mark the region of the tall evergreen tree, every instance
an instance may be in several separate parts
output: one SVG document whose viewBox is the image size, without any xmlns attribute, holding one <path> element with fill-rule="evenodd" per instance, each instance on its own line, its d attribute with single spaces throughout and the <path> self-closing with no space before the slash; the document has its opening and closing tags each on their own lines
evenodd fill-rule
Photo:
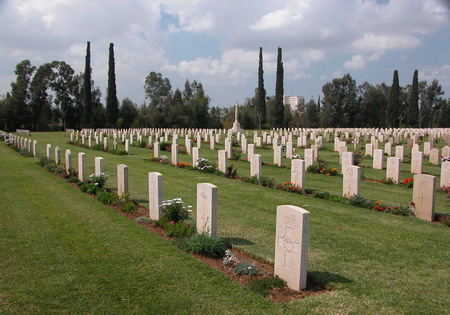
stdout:
<svg viewBox="0 0 450 315">
<path fill-rule="evenodd" d="M 418 70 L 415 70 L 413 77 L 411 92 L 409 104 L 408 115 L 408 126 L 413 127 L 418 127 L 419 111 L 419 91 L 418 74 Z"/>
<path fill-rule="evenodd" d="M 84 126 L 88 128 L 92 127 L 92 99 L 91 82 L 91 78 L 90 55 L 90 43 L 88 40 L 87 45 L 85 61 L 85 67 L 83 85 L 83 98 L 84 102 L 83 106 Z"/>
<path fill-rule="evenodd" d="M 112 128 L 116 127 L 117 121 L 119 117 L 119 109 L 117 96 L 116 83 L 115 69 L 114 48 L 114 44 L 110 42 L 109 51 L 109 62 L 108 79 L 108 83 L 106 103 L 106 112 L 107 126 Z"/>
<path fill-rule="evenodd" d="M 321 109 L 321 103 L 320 94 L 318 97 L 318 103 L 317 101 L 318 108 L 319 113 Z"/>
<path fill-rule="evenodd" d="M 284 76 L 284 72 L 282 58 L 282 49 L 278 46 L 277 67 L 276 76 L 275 99 L 274 109 L 273 116 L 273 123 L 274 123 L 273 127 L 280 128 L 284 127 L 284 106 L 283 102 L 284 96 L 284 82 L 283 84 Z"/>
<path fill-rule="evenodd" d="M 263 68 L 263 64 L 262 47 L 260 47 L 259 57 L 258 78 L 258 87 L 256 93 L 256 114 L 258 122 L 258 126 L 260 130 L 262 125 L 266 120 L 266 91 L 264 87 L 264 80 L 263 75 L 264 73 Z"/>
<path fill-rule="evenodd" d="M 394 70 L 393 81 L 390 92 L 389 99 L 387 107 L 387 127 L 394 127 L 394 128 L 399 126 L 400 104 L 400 88 L 399 84 L 398 71 Z"/>
</svg>

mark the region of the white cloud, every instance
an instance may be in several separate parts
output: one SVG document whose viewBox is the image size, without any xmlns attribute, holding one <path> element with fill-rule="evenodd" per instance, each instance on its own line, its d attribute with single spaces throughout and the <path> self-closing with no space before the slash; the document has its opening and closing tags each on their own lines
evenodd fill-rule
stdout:
<svg viewBox="0 0 450 315">
<path fill-rule="evenodd" d="M 352 47 L 357 51 L 380 51 L 402 49 L 407 49 L 416 47 L 422 45 L 422 41 L 416 37 L 412 35 L 378 35 L 371 33 L 366 33 L 356 40 L 352 42 Z"/>
<path fill-rule="evenodd" d="M 277 10 L 269 13 L 265 15 L 253 24 L 250 25 L 250 29 L 256 31 L 262 31 L 276 29 L 286 26 L 294 22 L 302 19 L 302 15 L 293 11 L 284 9 L 282 10 Z"/>
<path fill-rule="evenodd" d="M 356 70 L 360 70 L 366 68 L 367 62 L 368 61 L 374 61 L 379 59 L 384 53 L 385 52 L 379 51 L 367 56 L 360 54 L 355 55 L 349 60 L 344 63 L 344 67 L 347 69 Z"/>
</svg>

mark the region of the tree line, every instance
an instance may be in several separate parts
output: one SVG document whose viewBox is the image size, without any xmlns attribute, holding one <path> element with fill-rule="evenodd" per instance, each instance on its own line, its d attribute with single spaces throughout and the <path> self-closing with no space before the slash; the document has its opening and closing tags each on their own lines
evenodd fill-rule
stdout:
<svg viewBox="0 0 450 315">
<path fill-rule="evenodd" d="M 84 72 L 77 74 L 65 61 L 54 61 L 37 67 L 32 65 L 29 60 L 23 60 L 15 68 L 16 80 L 11 83 L 11 90 L 0 98 L 0 129 L 5 130 L 26 129 L 37 131 L 91 128 L 167 127 L 182 128 L 231 128 L 234 118 L 234 111 L 227 108 L 210 107 L 210 98 L 206 95 L 201 82 L 186 80 L 183 91 L 178 88 L 173 91 L 170 80 L 155 72 L 150 72 L 144 81 L 145 102 L 139 106 L 129 98 L 118 101 L 116 84 L 114 50 L 113 43 L 109 47 L 109 63 L 106 107 L 102 102 L 102 94 L 100 89 L 91 78 L 90 53 L 90 43 L 87 42 Z M 322 86 L 323 99 L 312 100 L 293 109 L 288 105 L 284 105 L 284 71 L 282 59 L 282 49 L 278 46 L 275 95 L 268 97 L 264 85 L 263 53 L 261 46 L 259 52 L 258 80 L 254 95 L 246 100 L 239 110 L 239 120 L 243 129 L 253 129 L 291 127 L 416 127 L 424 128 L 433 127 L 450 127 L 450 99 L 445 99 L 442 87 L 436 79 L 431 82 L 419 81 L 418 70 L 414 72 L 412 82 L 404 87 L 399 86 L 399 72 L 395 70 L 391 86 L 384 83 L 373 85 L 366 82 L 358 86 L 349 73 L 340 78 L 336 78 Z"/>
<path fill-rule="evenodd" d="M 33 131 L 55 131 L 70 128 L 76 129 L 91 128 L 168 127 L 222 128 L 222 122 L 227 110 L 216 107 L 210 107 L 210 98 L 206 95 L 201 82 L 186 80 L 184 90 L 177 89 L 173 92 L 169 79 L 162 77 L 161 73 L 152 72 L 146 77 L 144 88 L 147 101 L 139 106 L 128 97 L 119 102 L 117 96 L 114 51 L 114 44 L 110 44 L 109 53 L 108 83 L 106 97 L 106 107 L 102 102 L 102 92 L 91 77 L 92 70 L 90 65 L 91 59 L 90 42 L 87 42 L 84 72 L 77 74 L 71 66 L 63 61 L 55 61 L 36 67 L 28 60 L 24 60 L 17 64 L 15 70 L 16 80 L 11 83 L 11 90 L 4 95 L 0 96 L 0 129 L 4 130 L 27 129 Z"/>
<path fill-rule="evenodd" d="M 245 103 L 240 110 L 239 119 L 242 127 L 248 129 L 290 127 L 390 127 L 394 128 L 401 127 L 425 128 L 436 127 L 450 127 L 450 98 L 445 99 L 442 87 L 436 79 L 430 82 L 424 81 L 419 81 L 417 69 L 413 74 L 412 83 L 403 87 L 399 85 L 399 75 L 397 70 L 394 71 L 392 85 L 384 83 L 375 85 L 365 82 L 358 86 L 350 74 L 346 74 L 341 78 L 336 78 L 324 84 L 322 88 L 323 99 L 312 99 L 305 104 L 299 104 L 296 109 L 291 109 L 289 105 L 283 105 L 283 68 L 281 48 L 278 49 L 275 96 L 265 96 L 262 47 L 259 49 L 258 85 L 253 97 L 246 99 Z M 224 126 L 230 126 L 234 118 L 234 112 L 229 112 L 224 121 Z"/>
</svg>

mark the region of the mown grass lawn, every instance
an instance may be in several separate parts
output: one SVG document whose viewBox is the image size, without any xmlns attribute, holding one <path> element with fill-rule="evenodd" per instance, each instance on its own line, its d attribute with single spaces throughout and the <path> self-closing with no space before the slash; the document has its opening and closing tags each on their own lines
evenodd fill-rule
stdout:
<svg viewBox="0 0 450 315">
<path fill-rule="evenodd" d="M 353 311 L 359 313 L 446 313 L 450 307 L 448 296 L 450 279 L 449 253 L 450 230 L 443 226 L 421 221 L 415 218 L 405 218 L 257 186 L 216 176 L 154 163 L 142 160 L 153 151 L 132 147 L 133 155 L 121 156 L 87 149 L 67 144 L 67 138 L 60 133 L 41 133 L 32 136 L 38 140 L 40 153 L 44 153 L 46 143 L 60 146 L 63 151 L 70 147 L 76 167 L 76 152 L 85 151 L 88 164 L 88 172 L 93 172 L 94 156 L 103 156 L 105 160 L 105 170 L 109 177 L 107 185 L 112 188 L 116 187 L 116 165 L 122 163 L 129 167 L 131 197 L 145 206 L 148 200 L 147 172 L 158 171 L 164 175 L 164 192 L 166 198 L 180 197 L 195 207 L 195 191 L 197 182 L 211 182 L 219 187 L 219 234 L 223 237 L 232 238 L 236 246 L 272 262 L 274 254 L 275 213 L 277 205 L 286 204 L 298 205 L 311 212 L 309 264 L 309 277 L 324 284 L 336 287 L 336 291 L 297 301 L 286 307 L 279 306 L 258 298 L 241 288 L 231 290 L 243 298 L 249 296 L 249 301 L 244 308 L 247 312 L 272 313 L 276 312 L 297 313 L 345 313 Z M 119 248 L 109 250 L 127 256 L 139 255 L 126 252 L 132 248 L 146 252 L 141 246 L 154 248 L 148 240 L 151 236 L 137 226 L 87 198 L 87 203 L 102 210 L 93 211 L 89 208 L 78 215 L 71 212 L 63 216 L 67 221 L 56 220 L 52 225 L 53 215 L 45 215 L 46 220 L 20 215 L 17 210 L 9 213 L 8 221 L 26 220 L 23 224 L 12 225 L 18 230 L 20 226 L 37 225 L 44 231 L 49 225 L 54 232 L 61 226 L 69 226 L 60 231 L 60 238 L 67 238 L 73 249 L 85 243 L 90 244 L 79 248 L 79 255 L 98 253 L 117 243 Z M 7 177 L 20 176 L 12 174 L 28 173 L 39 174 L 49 182 L 40 185 L 39 192 L 30 192 L 26 202 L 36 203 L 36 209 L 56 207 L 60 210 L 62 205 L 84 204 L 85 197 L 62 181 L 32 164 L 37 159 L 26 159 L 7 149 L 15 155 L 13 164 L 21 165 L 21 170 L 7 171 Z M 412 189 L 375 183 L 363 182 L 362 194 L 389 203 L 411 201 Z M 342 178 L 307 173 L 307 186 L 340 195 L 342 188 Z M 152 277 L 157 280 L 160 287 L 169 286 L 169 292 L 182 292 L 186 281 L 165 281 L 170 277 L 164 273 L 159 277 L 160 266 Z M 113 273 L 127 272 L 131 279 L 140 268 L 126 269 L 137 260 L 123 257 L 124 261 L 118 266 L 114 264 L 103 267 L 104 273 L 112 267 Z M 222 293 L 217 305 L 211 306 L 240 313 L 235 307 L 240 302 L 232 295 Z M 289 181 L 289 170 L 265 166 L 263 171 L 265 176 L 275 177 L 278 181 Z M 23 174 L 17 180 L 10 199 L 22 191 L 16 186 L 26 186 L 30 176 Z M 187 257 L 171 246 L 164 244 L 157 246 L 165 249 L 164 257 L 173 255 Z M 448 212 L 449 203 L 439 193 L 438 212 Z M 203 148 L 200 155 L 216 160 L 217 153 Z M 219 286 L 208 290 L 222 290 L 228 286 L 228 281 L 212 281 Z M 239 174 L 246 175 L 247 162 L 237 162 Z M 110 224 L 130 226 L 126 232 L 112 228 Z M 81 293 L 68 283 L 65 289 L 76 291 L 71 293 L 73 299 Z M 205 269 L 192 262 L 198 274 L 202 275 Z M 189 162 L 192 157 L 180 154 L 180 161 Z M 49 245 L 42 245 L 45 249 L 42 256 L 47 257 L 46 251 L 53 247 Z M 60 267 L 64 271 L 79 265 L 73 262 L 71 266 Z M 195 273 L 173 262 L 185 273 Z M 89 240 L 78 241 L 80 235 L 86 235 Z M 268 160 L 272 151 L 262 152 Z M 66 200 L 53 200 L 49 196 L 57 196 Z M 107 229 L 99 236 L 90 234 Z M 8 185 L 2 180 L 2 193 Z M 75 238 L 70 232 L 82 231 Z M 122 241 L 129 242 L 128 247 L 121 246 Z M 103 276 L 93 275 L 91 282 Z M 145 266 L 152 265 L 141 257 Z M 14 232 L 13 240 L 22 233 Z M 99 290 L 104 289 L 103 285 L 96 284 Z M 1 198 L 2 204 L 9 199 Z M 21 235 L 20 240 L 29 239 Z M 40 197 L 43 191 L 47 197 Z M 0 222 L 9 222 L 2 218 Z M 24 265 L 29 268 L 30 262 Z"/>
</svg>

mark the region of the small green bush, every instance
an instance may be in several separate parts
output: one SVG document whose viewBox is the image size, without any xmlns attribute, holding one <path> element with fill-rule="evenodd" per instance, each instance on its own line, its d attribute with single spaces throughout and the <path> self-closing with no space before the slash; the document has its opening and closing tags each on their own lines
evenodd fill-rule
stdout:
<svg viewBox="0 0 450 315">
<path fill-rule="evenodd" d="M 233 179 L 237 177 L 237 168 L 234 167 L 232 163 L 231 165 L 227 167 L 225 176 L 228 178 L 232 178 Z"/>
<path fill-rule="evenodd" d="M 382 183 L 389 185 L 395 185 L 395 183 L 392 178 L 388 178 L 386 179 L 382 179 Z"/>
<path fill-rule="evenodd" d="M 247 261 L 244 261 L 239 263 L 233 268 L 233 272 L 237 274 L 238 275 L 245 275 L 256 276 L 260 275 L 260 272 L 258 268 L 252 263 Z"/>
<path fill-rule="evenodd" d="M 121 211 L 127 213 L 131 213 L 136 212 L 136 205 L 131 201 L 127 201 L 129 202 L 125 202 L 121 207 Z"/>
<path fill-rule="evenodd" d="M 163 227 L 165 231 L 167 236 L 172 237 L 182 238 L 183 237 L 189 237 L 194 234 L 194 230 L 193 226 L 184 222 L 179 222 L 175 223 L 174 221 L 167 222 L 166 220 L 162 220 L 164 221 L 159 223 Z"/>
<path fill-rule="evenodd" d="M 263 296 L 267 296 L 272 288 L 282 288 L 286 285 L 285 281 L 276 276 L 276 277 L 257 279 L 252 279 L 249 283 L 249 289 L 258 293 L 262 295 Z"/>
<path fill-rule="evenodd" d="M 328 199 L 330 195 L 328 192 L 324 192 L 320 191 L 314 193 L 314 197 L 318 199 Z"/>
<path fill-rule="evenodd" d="M 175 198 L 175 199 L 163 201 L 162 206 L 162 215 L 168 222 L 173 221 L 176 223 L 186 220 L 190 217 L 189 216 L 191 206 L 185 205 L 181 198 Z"/>
<path fill-rule="evenodd" d="M 274 179 L 272 177 L 272 179 L 267 177 L 261 176 L 259 179 L 259 183 L 263 186 L 265 187 L 274 188 L 276 184 Z"/>
<path fill-rule="evenodd" d="M 142 216 L 137 218 L 136 217 L 135 222 L 140 223 L 153 224 L 154 222 L 153 220 L 146 216 Z"/>
<path fill-rule="evenodd" d="M 72 176 L 71 176 L 66 180 L 70 183 L 79 183 L 79 181 L 78 177 Z"/>
<path fill-rule="evenodd" d="M 92 149 L 95 150 L 103 151 L 103 147 L 104 148 L 102 144 L 99 143 L 99 144 L 94 143 L 92 146 Z"/>
<path fill-rule="evenodd" d="M 233 160 L 238 161 L 241 159 L 241 154 L 237 152 L 233 152 L 231 158 L 229 159 Z"/>
<path fill-rule="evenodd" d="M 164 141 L 159 143 L 160 149 L 162 151 L 170 151 L 170 150 L 172 143 L 170 142 L 166 142 Z"/>
<path fill-rule="evenodd" d="M 117 205 L 119 201 L 119 198 L 117 194 L 112 192 L 102 191 L 97 193 L 97 199 L 104 204 L 115 205 Z"/>
<path fill-rule="evenodd" d="M 147 146 L 147 142 L 144 140 L 143 140 L 139 142 L 139 147 L 144 148 Z"/>
<path fill-rule="evenodd" d="M 46 169 L 48 171 L 53 173 L 57 166 L 57 165 L 51 162 L 52 163 L 49 163 L 45 165 L 44 164 L 44 169 Z"/>
<path fill-rule="evenodd" d="M 54 168 L 53 169 L 53 173 L 61 175 L 66 174 L 65 168 L 61 165 L 59 165 Z"/>
<path fill-rule="evenodd" d="M 42 167 L 46 166 L 45 165 L 53 163 L 54 161 L 44 156 L 40 157 L 38 162 L 36 163 Z"/>
<path fill-rule="evenodd" d="M 93 174 L 89 176 L 90 180 L 90 182 L 97 186 L 99 188 L 103 188 L 105 184 L 108 176 L 103 173 L 99 173 L 97 174 Z"/>
<path fill-rule="evenodd" d="M 195 234 L 190 238 L 188 240 L 186 244 L 186 250 L 209 257 L 214 258 L 221 258 L 225 255 L 226 247 L 224 241 L 220 238 L 215 236 L 211 236 L 204 234 Z"/>
<path fill-rule="evenodd" d="M 413 210 L 409 207 L 408 206 L 399 204 L 400 205 L 396 205 L 389 207 L 387 207 L 385 211 L 386 212 L 401 216 L 413 216 Z"/>
<path fill-rule="evenodd" d="M 87 183 L 81 183 L 79 186 L 81 191 L 84 192 L 91 194 L 97 194 L 98 190 L 97 186 L 93 185 L 95 184 Z"/>
<path fill-rule="evenodd" d="M 349 204 L 353 206 L 358 207 L 370 209 L 372 209 L 376 206 L 376 202 L 375 201 L 368 198 L 363 197 L 359 195 L 356 195 L 349 198 Z"/>
</svg>

